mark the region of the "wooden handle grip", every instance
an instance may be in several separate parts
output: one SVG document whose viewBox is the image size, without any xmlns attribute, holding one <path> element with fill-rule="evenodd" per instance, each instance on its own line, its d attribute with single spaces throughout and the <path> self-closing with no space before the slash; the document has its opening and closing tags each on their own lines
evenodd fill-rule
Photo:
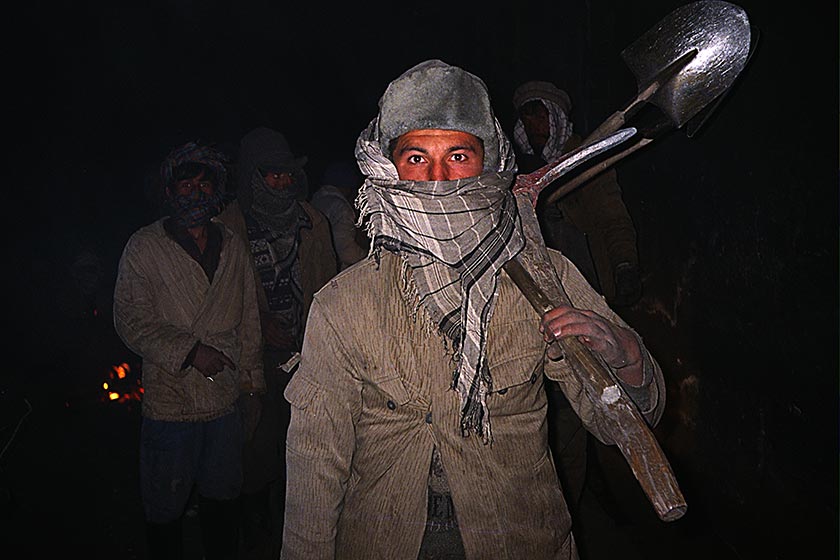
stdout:
<svg viewBox="0 0 840 560">
<path fill-rule="evenodd" d="M 614 378 L 603 360 L 572 336 L 556 342 L 578 379 L 599 412 L 604 423 L 659 517 L 664 521 L 672 521 L 684 516 L 687 506 L 669 462 L 642 415 Z M 562 303 L 571 304 L 555 271 L 542 238 L 534 210 L 526 194 L 516 194 L 527 246 L 517 257 L 505 265 L 505 269 L 537 312 L 542 314 Z"/>
</svg>

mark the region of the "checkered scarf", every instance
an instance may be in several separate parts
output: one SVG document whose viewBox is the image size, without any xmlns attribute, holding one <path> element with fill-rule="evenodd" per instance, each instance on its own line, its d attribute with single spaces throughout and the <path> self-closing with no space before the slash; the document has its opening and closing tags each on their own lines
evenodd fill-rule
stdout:
<svg viewBox="0 0 840 560">
<path fill-rule="evenodd" d="M 191 228 L 206 224 L 221 212 L 224 202 L 220 193 L 207 194 L 201 191 L 197 191 L 188 195 L 175 195 L 169 199 L 168 205 L 172 213 L 171 217 L 173 224 L 180 228 Z"/>
<path fill-rule="evenodd" d="M 205 224 L 213 217 L 218 215 L 227 201 L 225 196 L 226 172 L 225 164 L 227 160 L 225 154 L 211 146 L 203 146 L 194 141 L 172 149 L 162 163 L 159 170 L 163 188 L 168 188 L 174 181 L 174 171 L 180 166 L 187 163 L 199 163 L 208 166 L 215 171 L 214 192 L 211 196 L 202 192 L 197 192 L 187 195 L 174 195 L 167 201 L 167 205 L 172 214 L 173 223 L 181 228 L 190 228 Z"/>
<path fill-rule="evenodd" d="M 540 155 L 545 162 L 554 162 L 563 154 L 563 148 L 573 132 L 573 125 L 561 107 L 550 100 L 540 98 L 539 100 L 548 110 L 550 131 L 549 137 Z M 530 155 L 534 155 L 534 150 L 529 141 L 521 119 L 517 118 L 514 124 L 513 138 L 518 148 L 524 153 Z"/>
<path fill-rule="evenodd" d="M 375 135 L 377 128 L 375 119 L 357 141 L 356 158 L 366 178 L 355 203 L 361 212 L 360 224 L 367 218 L 366 232 L 371 239 L 371 254 L 377 258 L 382 248 L 403 257 L 418 297 L 418 306 L 423 305 L 441 333 L 453 343 L 456 365 L 451 384 L 461 397 L 461 428 L 463 436 L 475 431 L 487 443 L 493 442 L 486 398 L 493 385 L 486 359 L 487 328 L 497 296 L 497 282 L 502 267 L 524 247 L 524 239 L 514 197 L 510 189 L 515 168 L 509 145 L 497 122 L 496 126 L 502 145 L 499 171 L 486 171 L 481 176 L 453 181 L 399 181 L 395 165 L 385 156 Z"/>
</svg>

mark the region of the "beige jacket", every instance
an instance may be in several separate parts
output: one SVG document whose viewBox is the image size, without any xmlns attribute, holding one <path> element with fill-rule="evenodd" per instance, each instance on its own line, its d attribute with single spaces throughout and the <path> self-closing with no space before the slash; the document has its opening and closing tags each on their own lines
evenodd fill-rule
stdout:
<svg viewBox="0 0 840 560">
<path fill-rule="evenodd" d="M 220 262 L 211 283 L 200 265 L 165 233 L 162 219 L 136 231 L 126 244 L 119 265 L 114 298 L 114 317 L 116 331 L 129 348 L 142 357 L 143 415 L 156 420 L 177 421 L 207 421 L 231 412 L 241 392 L 265 390 L 265 385 L 260 354 L 261 336 L 254 284 L 250 280 L 250 253 L 241 239 L 224 226 Z M 189 353 L 198 340 L 221 351 L 237 365 L 235 370 L 226 368 L 211 381 L 194 367 L 180 368 Z"/>
<path fill-rule="evenodd" d="M 564 361 L 552 362 L 545 358 L 546 345 L 537 329 L 539 317 L 504 272 L 500 278 L 498 301 L 488 331 L 488 357 L 493 386 L 488 402 L 494 443 L 488 447 L 476 436 L 462 437 L 459 431 L 459 397 L 450 387 L 454 365 L 444 343 L 432 330 L 422 307 L 415 320 L 411 314 L 417 300 L 403 289 L 401 259 L 385 252 L 379 269 L 369 258 L 340 273 L 314 297 L 300 367 L 284 394 L 294 407 L 287 442 L 287 490 L 282 559 L 416 559 L 424 531 L 427 508 L 427 486 L 433 446 L 439 447 L 468 559 L 544 559 L 577 557 L 568 513 L 547 444 L 546 401 L 542 373 L 560 382 L 588 429 L 605 443 L 612 443 Z M 559 252 L 551 252 L 570 298 L 576 306 L 593 310 L 626 327 Z M 650 423 L 657 423 L 664 406 L 664 384 L 659 366 L 644 349 L 648 410 L 643 411 Z"/>
</svg>

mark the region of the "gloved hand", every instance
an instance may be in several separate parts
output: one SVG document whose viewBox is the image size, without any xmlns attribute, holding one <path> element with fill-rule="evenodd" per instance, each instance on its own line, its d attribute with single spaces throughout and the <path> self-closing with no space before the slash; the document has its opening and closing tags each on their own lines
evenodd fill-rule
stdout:
<svg viewBox="0 0 840 560">
<path fill-rule="evenodd" d="M 246 441 L 250 441 L 254 436 L 262 414 L 262 399 L 261 395 L 254 393 L 243 393 L 239 399 L 238 406 L 241 415 L 244 435 Z"/>
<path fill-rule="evenodd" d="M 614 272 L 615 295 L 612 303 L 617 306 L 629 306 L 634 304 L 641 298 L 642 287 L 639 269 L 637 266 L 628 262 L 623 262 L 616 265 Z"/>
</svg>

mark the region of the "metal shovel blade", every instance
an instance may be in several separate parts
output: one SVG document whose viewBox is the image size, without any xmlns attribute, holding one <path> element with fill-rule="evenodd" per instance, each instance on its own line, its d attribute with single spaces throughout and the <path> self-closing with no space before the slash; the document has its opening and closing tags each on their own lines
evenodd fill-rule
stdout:
<svg viewBox="0 0 840 560">
<path fill-rule="evenodd" d="M 679 128 L 730 87 L 746 64 L 750 45 L 750 24 L 745 11 L 734 4 L 716 0 L 700 0 L 674 10 L 624 50 L 620 55 L 635 77 L 640 89 L 651 81 L 662 69 L 693 49 L 698 50 L 691 62 L 658 89 L 648 102 L 658 107 L 669 117 L 675 126 Z"/>
</svg>

